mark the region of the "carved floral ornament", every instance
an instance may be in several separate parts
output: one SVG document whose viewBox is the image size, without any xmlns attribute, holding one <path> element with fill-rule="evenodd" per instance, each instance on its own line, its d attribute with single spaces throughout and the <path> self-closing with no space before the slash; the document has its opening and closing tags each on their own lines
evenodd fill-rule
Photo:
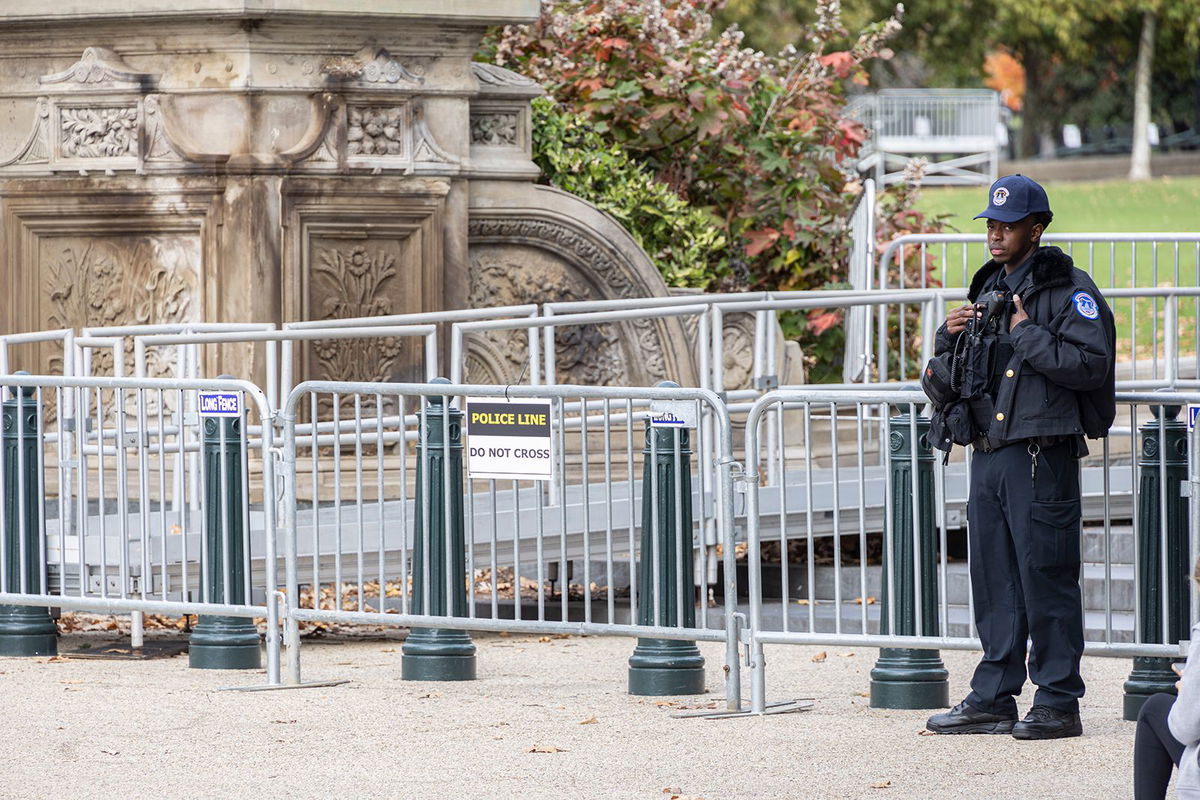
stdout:
<svg viewBox="0 0 1200 800">
<path fill-rule="evenodd" d="M 347 154 L 352 155 L 368 155 L 405 156 L 407 151 L 408 109 L 405 105 L 391 106 L 350 106 L 347 113 Z"/>
<path fill-rule="evenodd" d="M 317 251 L 318 263 L 312 266 L 313 296 L 321 298 L 320 307 L 313 310 L 313 318 L 332 319 L 387 315 L 392 314 L 394 307 L 389 291 L 397 273 L 396 258 L 380 245 L 325 246 Z M 396 338 L 373 339 L 335 339 L 315 341 L 312 345 L 314 373 L 328 380 L 364 380 L 380 382 L 392 379 L 396 363 L 402 352 L 402 343 Z"/>
<path fill-rule="evenodd" d="M 50 327 L 77 329 L 118 325 L 199 321 L 203 313 L 199 303 L 200 243 L 194 235 L 137 234 L 106 237 L 77 236 L 57 237 L 46 242 L 41 271 L 42 314 Z M 175 362 L 174 347 L 154 347 L 146 349 L 148 377 L 167 377 L 173 375 Z M 112 350 L 101 348 L 94 352 L 95 374 L 109 374 L 113 365 Z M 62 354 L 50 356 L 50 370 L 61 375 Z M 133 344 L 130 338 L 126 346 L 126 364 L 133 362 Z M 175 399 L 168 392 L 164 396 L 167 409 L 174 407 Z M 148 402 L 153 413 L 157 395 L 151 393 Z M 112 394 L 105 392 L 105 398 L 111 408 Z M 132 404 L 125 411 L 133 414 Z"/>
<path fill-rule="evenodd" d="M 137 151 L 137 139 L 138 119 L 137 108 L 132 106 L 116 106 L 112 107 L 65 107 L 60 109 L 60 142 L 61 152 L 64 157 L 88 159 L 135 156 Z"/>
<path fill-rule="evenodd" d="M 476 144 L 488 146 L 506 146 L 510 147 L 519 145 L 518 133 L 519 127 L 519 113 L 513 112 L 473 113 L 470 118 L 472 144 Z"/>
</svg>

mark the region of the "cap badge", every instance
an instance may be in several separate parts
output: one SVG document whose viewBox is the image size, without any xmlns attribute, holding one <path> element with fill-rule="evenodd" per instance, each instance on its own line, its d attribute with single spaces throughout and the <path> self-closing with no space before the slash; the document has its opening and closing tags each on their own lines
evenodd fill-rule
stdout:
<svg viewBox="0 0 1200 800">
<path fill-rule="evenodd" d="M 1003 206 L 1006 202 L 1009 196 L 1009 190 L 1003 186 L 995 190 L 992 197 L 992 204 L 995 206 Z"/>
</svg>

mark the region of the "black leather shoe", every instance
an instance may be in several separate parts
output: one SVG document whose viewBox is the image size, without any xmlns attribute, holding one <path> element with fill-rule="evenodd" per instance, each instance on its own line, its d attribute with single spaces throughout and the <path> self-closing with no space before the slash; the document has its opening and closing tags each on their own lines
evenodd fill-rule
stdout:
<svg viewBox="0 0 1200 800">
<path fill-rule="evenodd" d="M 1041 705 L 1034 705 L 1024 719 L 1012 726 L 1012 734 L 1014 738 L 1026 740 L 1068 738 L 1082 735 L 1082 726 L 1079 714 L 1064 711 Z"/>
<path fill-rule="evenodd" d="M 1010 715 L 994 714 L 977 709 L 964 701 L 947 712 L 934 715 L 928 719 L 926 727 L 929 731 L 941 734 L 1008 734 L 1012 732 L 1016 721 L 1015 713 Z"/>
</svg>

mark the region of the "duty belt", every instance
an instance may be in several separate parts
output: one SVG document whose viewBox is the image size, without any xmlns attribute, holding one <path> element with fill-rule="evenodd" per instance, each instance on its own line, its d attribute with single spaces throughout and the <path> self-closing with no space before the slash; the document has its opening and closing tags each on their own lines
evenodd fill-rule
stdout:
<svg viewBox="0 0 1200 800">
<path fill-rule="evenodd" d="M 972 443 L 972 447 L 977 451 L 985 453 L 990 453 L 1008 446 L 1020 444 L 1030 445 L 1035 444 L 1041 448 L 1050 447 L 1068 441 L 1070 437 L 1066 436 L 1042 436 L 1006 441 L 996 441 L 985 435 L 978 438 Z"/>
</svg>

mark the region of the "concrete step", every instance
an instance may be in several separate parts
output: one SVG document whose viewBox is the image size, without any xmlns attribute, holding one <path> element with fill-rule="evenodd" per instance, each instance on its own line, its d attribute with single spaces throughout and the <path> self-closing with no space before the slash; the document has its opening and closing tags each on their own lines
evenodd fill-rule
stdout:
<svg viewBox="0 0 1200 800">
<path fill-rule="evenodd" d="M 1135 592 L 1135 577 L 1133 564 L 1113 564 L 1107 571 L 1104 564 L 1084 563 L 1082 573 L 1082 585 L 1084 606 L 1086 610 L 1102 612 L 1111 607 L 1114 612 L 1130 613 L 1134 612 Z M 840 570 L 841 582 L 840 598 L 836 590 L 835 581 L 839 571 L 832 566 L 814 567 L 814 596 L 819 601 L 833 602 L 838 599 L 848 603 L 863 596 L 863 571 L 858 567 L 844 567 Z M 943 594 L 948 604 L 967 606 L 970 590 L 968 566 L 964 561 L 945 564 L 944 573 L 939 566 L 939 581 L 944 574 L 945 584 Z M 807 598 L 807 570 L 802 564 L 789 570 L 789 599 Z M 865 573 L 865 597 L 882 598 L 882 566 L 867 566 Z"/>
</svg>

